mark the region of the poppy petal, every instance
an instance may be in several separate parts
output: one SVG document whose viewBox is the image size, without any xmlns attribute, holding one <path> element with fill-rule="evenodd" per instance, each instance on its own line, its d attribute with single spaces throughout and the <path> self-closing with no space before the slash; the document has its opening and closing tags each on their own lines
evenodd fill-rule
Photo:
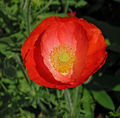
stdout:
<svg viewBox="0 0 120 118">
<path fill-rule="evenodd" d="M 82 81 L 86 81 L 86 79 L 97 71 L 105 62 L 107 56 L 106 47 L 107 46 L 103 36 L 101 32 L 97 27 L 90 23 L 89 23 L 83 19 L 81 19 L 80 22 L 81 25 L 83 26 L 87 33 L 88 39 L 88 45 L 87 60 L 85 66 L 82 71 L 81 76 L 81 78 L 84 80 Z M 80 82 L 81 84 L 81 79 Z"/>
<path fill-rule="evenodd" d="M 49 18 L 48 18 L 42 21 L 43 22 L 39 24 L 33 31 L 34 32 L 31 32 L 30 36 L 26 39 L 28 40 L 25 40 L 24 44 L 21 49 L 21 54 L 23 58 L 23 61 L 25 57 L 29 50 L 33 47 L 35 43 L 38 39 L 40 35 L 44 32 L 47 27 L 54 21 L 55 17 L 51 17 Z"/>
</svg>

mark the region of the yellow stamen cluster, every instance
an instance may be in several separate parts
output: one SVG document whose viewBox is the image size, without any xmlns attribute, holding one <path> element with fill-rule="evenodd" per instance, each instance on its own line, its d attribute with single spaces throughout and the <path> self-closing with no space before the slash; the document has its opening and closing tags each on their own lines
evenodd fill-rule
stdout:
<svg viewBox="0 0 120 118">
<path fill-rule="evenodd" d="M 66 74 L 70 72 L 70 71 L 73 67 L 73 65 L 75 61 L 75 53 L 72 48 L 68 47 L 70 46 L 61 45 L 53 49 L 52 53 L 51 54 L 51 63 L 55 69 L 56 70 L 62 74 Z"/>
</svg>

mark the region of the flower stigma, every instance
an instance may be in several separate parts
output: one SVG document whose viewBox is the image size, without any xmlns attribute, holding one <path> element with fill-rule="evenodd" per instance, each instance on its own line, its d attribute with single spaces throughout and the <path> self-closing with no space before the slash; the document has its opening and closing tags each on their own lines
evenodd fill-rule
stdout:
<svg viewBox="0 0 120 118">
<path fill-rule="evenodd" d="M 68 74 L 72 69 L 75 62 L 76 57 L 75 56 L 75 51 L 73 51 L 73 49 L 71 47 L 63 45 L 61 45 L 56 47 L 55 47 L 52 52 L 51 55 L 51 63 L 55 70 L 64 75 Z"/>
<path fill-rule="evenodd" d="M 68 61 L 70 57 L 68 56 L 70 55 L 65 52 L 64 52 L 60 54 L 59 59 L 61 62 L 67 62 Z"/>
</svg>

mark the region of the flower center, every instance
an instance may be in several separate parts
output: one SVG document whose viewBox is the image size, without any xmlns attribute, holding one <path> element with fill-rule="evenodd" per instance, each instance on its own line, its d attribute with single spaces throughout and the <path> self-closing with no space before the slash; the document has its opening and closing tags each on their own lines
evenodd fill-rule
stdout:
<svg viewBox="0 0 120 118">
<path fill-rule="evenodd" d="M 62 74 L 64 74 L 62 75 L 66 74 L 70 72 L 70 70 L 72 70 L 75 60 L 76 56 L 75 58 L 75 51 L 73 51 L 73 49 L 69 47 L 64 45 L 60 45 L 60 46 L 54 48 L 51 54 L 51 63 L 55 70 L 56 70 Z"/>
<path fill-rule="evenodd" d="M 59 56 L 59 60 L 62 62 L 67 62 L 68 61 L 70 57 L 68 56 L 70 55 L 65 52 L 61 53 Z"/>
</svg>

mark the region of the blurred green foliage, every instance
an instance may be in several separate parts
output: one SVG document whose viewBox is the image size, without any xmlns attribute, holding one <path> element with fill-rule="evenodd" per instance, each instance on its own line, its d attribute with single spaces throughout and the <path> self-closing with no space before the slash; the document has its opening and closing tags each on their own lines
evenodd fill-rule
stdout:
<svg viewBox="0 0 120 118">
<path fill-rule="evenodd" d="M 120 21 L 120 17 L 119 13 L 120 9 L 120 1 L 118 0 L 61 0 L 0 0 L 0 117 L 3 118 L 71 118 L 93 118 L 99 116 L 107 118 L 120 118 Z M 50 16 L 59 16 L 63 17 L 68 15 L 66 13 L 71 11 L 71 10 L 76 12 L 78 17 L 83 17 L 90 22 L 98 26 L 102 31 L 108 45 L 107 49 L 108 53 L 108 57 L 105 65 L 95 74 L 86 82 L 82 85 L 72 89 L 67 90 L 63 90 L 49 89 L 39 85 L 33 82 L 28 80 L 28 76 L 26 71 L 22 60 L 20 55 L 20 51 L 21 47 L 28 36 L 33 29 L 44 19 Z"/>
</svg>

